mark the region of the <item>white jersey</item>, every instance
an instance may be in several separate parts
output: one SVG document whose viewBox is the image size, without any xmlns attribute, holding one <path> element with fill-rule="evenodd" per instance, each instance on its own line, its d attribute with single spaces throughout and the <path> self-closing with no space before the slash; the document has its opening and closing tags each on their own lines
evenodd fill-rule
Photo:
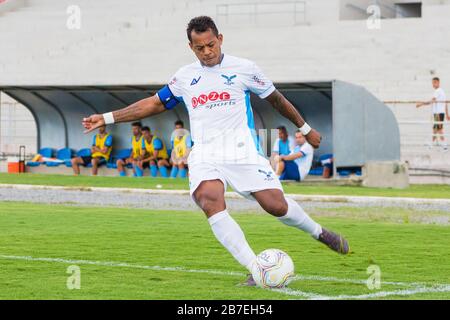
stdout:
<svg viewBox="0 0 450 320">
<path fill-rule="evenodd" d="M 264 99 L 276 90 L 273 84 L 252 61 L 228 55 L 224 55 L 221 63 L 212 67 L 204 66 L 198 61 L 179 69 L 169 82 L 168 86 L 177 99 L 184 102 L 187 108 L 190 120 L 191 137 L 194 145 L 189 158 L 190 163 L 208 162 L 221 163 L 258 163 L 262 160 L 259 152 L 260 148 L 256 138 L 253 114 L 250 102 L 250 91 Z"/>
<path fill-rule="evenodd" d="M 441 88 L 437 88 L 434 93 L 433 96 L 438 102 L 435 102 L 432 103 L 432 110 L 433 114 L 436 114 L 445 113 L 445 107 L 446 103 L 444 102 L 439 102 L 440 101 L 446 101 L 446 96 L 444 90 Z"/>
<path fill-rule="evenodd" d="M 312 146 L 307 142 L 306 142 L 300 146 L 298 145 L 295 147 L 292 153 L 299 153 L 299 152 L 303 153 L 303 156 L 294 160 L 298 167 L 300 178 L 300 180 L 304 180 L 308 174 L 311 168 L 313 160 L 314 152 L 314 150 Z"/>
</svg>

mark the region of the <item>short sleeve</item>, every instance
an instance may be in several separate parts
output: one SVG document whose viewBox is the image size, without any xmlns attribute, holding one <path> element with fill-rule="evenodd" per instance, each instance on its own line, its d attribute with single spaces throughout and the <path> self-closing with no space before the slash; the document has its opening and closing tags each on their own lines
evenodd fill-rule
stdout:
<svg viewBox="0 0 450 320">
<path fill-rule="evenodd" d="M 191 148 L 192 146 L 192 142 L 190 134 L 186 137 L 186 144 L 187 148 Z"/>
<path fill-rule="evenodd" d="M 112 146 L 113 140 L 112 136 L 110 135 L 106 138 L 105 145 L 105 146 L 110 147 Z"/>
<path fill-rule="evenodd" d="M 177 71 L 177 73 L 171 77 L 168 83 L 168 86 L 173 95 L 177 98 L 178 101 L 182 100 L 183 92 L 183 85 L 179 75 L 180 71 Z"/>
<path fill-rule="evenodd" d="M 309 143 L 305 143 L 301 146 L 300 151 L 301 152 L 305 155 L 305 156 L 313 153 L 313 149 L 311 145 Z"/>
<path fill-rule="evenodd" d="M 173 146 L 173 145 L 175 137 L 175 131 L 177 130 L 174 130 L 171 134 L 170 143 L 171 141 L 172 148 Z"/>
<path fill-rule="evenodd" d="M 278 137 L 275 141 L 274 145 L 273 146 L 273 152 L 275 152 L 279 153 L 279 139 Z"/>
<path fill-rule="evenodd" d="M 254 63 L 251 68 L 249 73 L 245 76 L 244 83 L 248 90 L 259 96 L 259 97 L 263 99 L 265 98 L 275 91 L 275 87 L 270 79 L 268 79 L 259 67 Z"/>
<path fill-rule="evenodd" d="M 154 149 L 157 150 L 161 150 L 163 147 L 162 141 L 158 138 L 156 138 L 155 140 L 154 138 L 153 145 Z"/>
</svg>

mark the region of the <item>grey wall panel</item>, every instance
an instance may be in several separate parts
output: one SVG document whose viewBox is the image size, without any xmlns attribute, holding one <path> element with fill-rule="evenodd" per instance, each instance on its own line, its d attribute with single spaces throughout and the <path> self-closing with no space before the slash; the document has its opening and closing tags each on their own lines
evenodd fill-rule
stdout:
<svg viewBox="0 0 450 320">
<path fill-rule="evenodd" d="M 398 126 L 395 117 L 389 109 L 369 92 L 365 88 L 340 81 L 333 81 L 333 114 L 334 146 L 335 162 L 337 167 L 363 166 L 367 161 L 400 160 L 400 139 Z"/>
<path fill-rule="evenodd" d="M 50 147 L 58 149 L 65 147 L 65 139 L 66 141 L 64 122 L 60 114 L 53 108 L 33 94 L 29 91 L 20 89 L 13 89 L 9 90 L 5 90 L 5 92 L 22 103 L 36 116 L 37 120 L 36 127 L 37 125 L 39 133 L 38 140 L 38 147 Z"/>
<path fill-rule="evenodd" d="M 67 123 L 68 135 L 68 144 L 71 148 L 78 149 L 86 147 L 86 136 L 82 133 L 84 129 L 81 124 L 82 118 L 90 114 L 94 113 L 94 110 L 87 105 L 84 104 L 79 100 L 72 96 L 67 92 L 59 90 L 36 90 L 35 92 L 57 106 L 61 111 L 63 113 Z"/>
</svg>

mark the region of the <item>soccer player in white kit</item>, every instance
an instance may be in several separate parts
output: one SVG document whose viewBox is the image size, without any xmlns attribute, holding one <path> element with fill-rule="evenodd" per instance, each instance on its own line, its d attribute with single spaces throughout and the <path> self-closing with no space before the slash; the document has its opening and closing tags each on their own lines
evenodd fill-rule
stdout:
<svg viewBox="0 0 450 320">
<path fill-rule="evenodd" d="M 265 211 L 278 218 L 280 222 L 306 232 L 338 253 L 345 254 L 349 252 L 348 242 L 341 236 L 322 227 L 310 218 L 294 200 L 285 198 L 281 184 L 266 158 L 261 155 L 255 136 L 253 117 L 250 101 L 250 91 L 266 100 L 284 116 L 293 122 L 304 134 L 308 142 L 317 149 L 322 138 L 317 131 L 309 127 L 292 104 L 275 88 L 273 84 L 252 61 L 223 54 L 221 48 L 223 39 L 212 19 L 203 15 L 192 19 L 188 24 L 187 33 L 190 47 L 199 60 L 179 69 L 165 87 L 149 98 L 143 99 L 125 108 L 104 114 L 92 115 L 82 121 L 87 133 L 105 124 L 133 121 L 157 114 L 172 109 L 180 102 L 185 102 L 189 115 L 192 140 L 194 144 L 188 159 L 190 192 L 197 205 L 203 210 L 207 217 L 212 230 L 217 239 L 232 255 L 239 263 L 250 271 L 256 256 L 247 242 L 244 234 L 239 226 L 227 211 L 224 194 L 228 184 L 242 196 L 257 201 Z M 245 284 L 254 285 L 251 274 Z"/>
</svg>

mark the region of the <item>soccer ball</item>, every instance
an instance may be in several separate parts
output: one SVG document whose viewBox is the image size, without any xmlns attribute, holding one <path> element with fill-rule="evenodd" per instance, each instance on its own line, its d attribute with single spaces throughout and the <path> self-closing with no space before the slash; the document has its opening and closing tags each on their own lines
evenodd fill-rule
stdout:
<svg viewBox="0 0 450 320">
<path fill-rule="evenodd" d="M 278 249 L 267 249 L 257 255 L 256 260 L 252 266 L 252 276 L 258 286 L 265 288 L 281 288 L 287 286 L 292 281 L 294 274 L 294 265 L 292 259 L 284 252 Z"/>
</svg>

